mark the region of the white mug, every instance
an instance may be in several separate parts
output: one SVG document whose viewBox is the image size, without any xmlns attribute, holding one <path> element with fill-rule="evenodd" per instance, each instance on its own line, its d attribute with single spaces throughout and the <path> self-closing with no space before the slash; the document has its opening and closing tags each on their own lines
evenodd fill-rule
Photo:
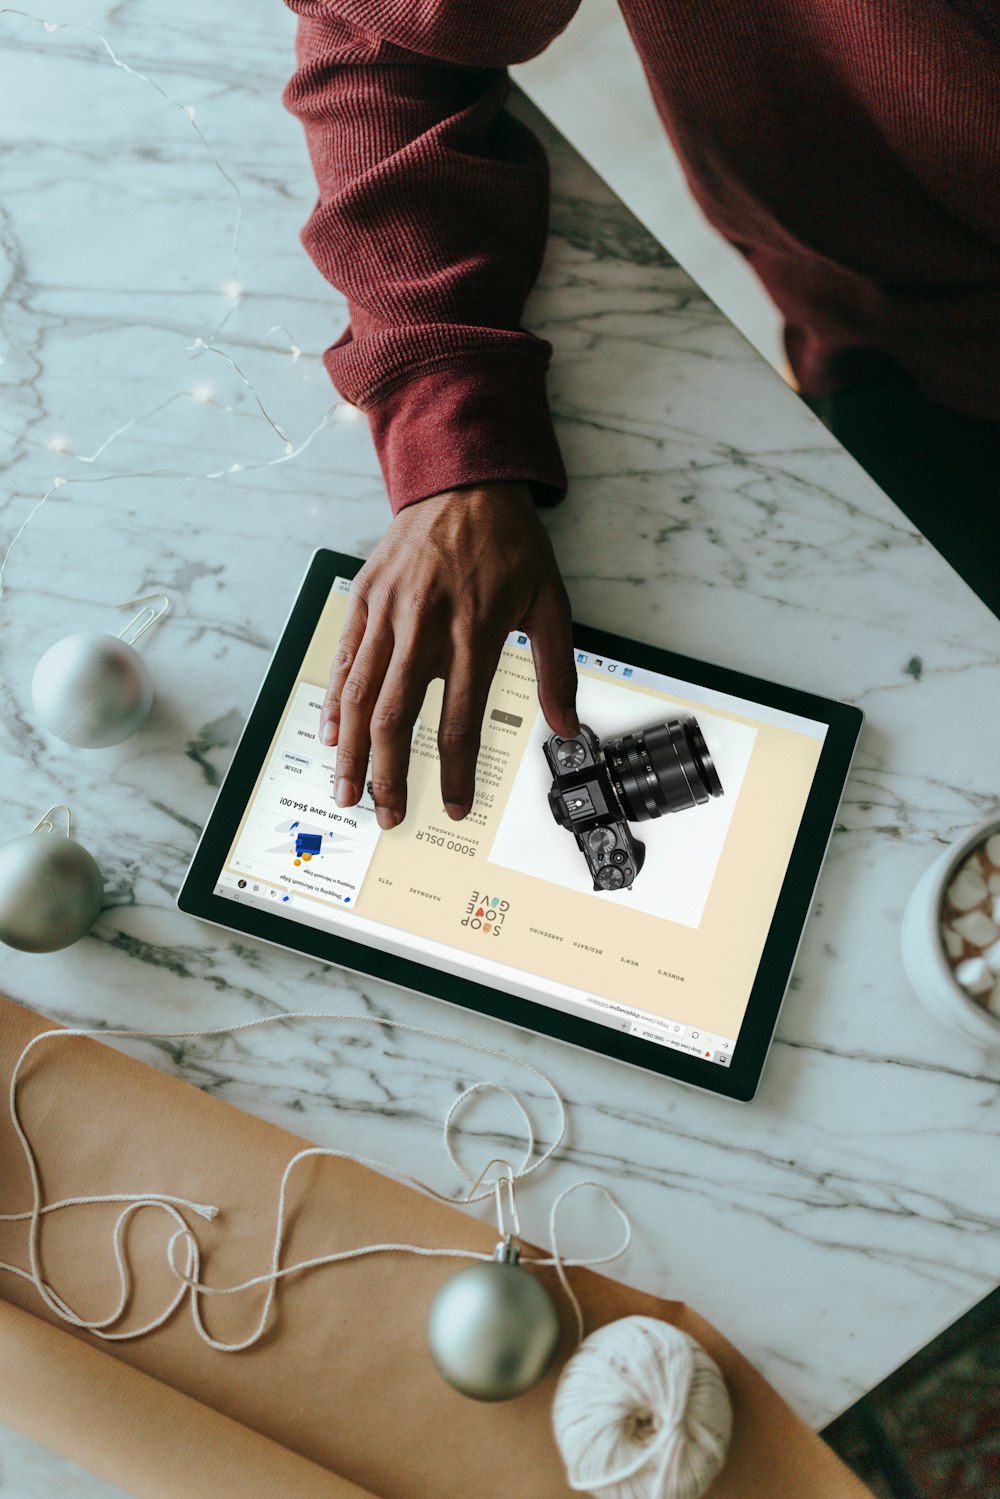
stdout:
<svg viewBox="0 0 1000 1499">
<path fill-rule="evenodd" d="M 1000 831 L 1000 816 L 994 814 L 945 851 L 925 872 L 914 888 L 903 915 L 901 933 L 901 953 L 907 977 L 916 995 L 936 1018 L 984 1044 L 1000 1047 L 1000 1022 L 959 985 L 944 947 L 942 933 L 942 914 L 946 890 L 963 862 L 994 833 Z"/>
</svg>

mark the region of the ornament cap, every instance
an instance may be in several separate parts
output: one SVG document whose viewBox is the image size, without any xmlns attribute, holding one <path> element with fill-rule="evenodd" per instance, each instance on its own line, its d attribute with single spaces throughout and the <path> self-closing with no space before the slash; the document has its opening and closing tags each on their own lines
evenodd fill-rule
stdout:
<svg viewBox="0 0 1000 1499">
<path fill-rule="evenodd" d="M 497 1244 L 493 1254 L 493 1262 L 504 1264 L 517 1265 L 520 1260 L 520 1249 L 511 1234 L 506 1234 L 504 1238 Z"/>
</svg>

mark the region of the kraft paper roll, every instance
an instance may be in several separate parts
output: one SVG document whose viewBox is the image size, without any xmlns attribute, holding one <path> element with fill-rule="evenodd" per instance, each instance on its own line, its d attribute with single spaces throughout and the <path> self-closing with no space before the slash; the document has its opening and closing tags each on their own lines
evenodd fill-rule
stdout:
<svg viewBox="0 0 1000 1499">
<path fill-rule="evenodd" d="M 435 1289 L 458 1268 L 457 1262 L 380 1254 L 288 1278 L 279 1289 L 272 1326 L 262 1342 L 242 1354 L 220 1354 L 199 1340 L 183 1307 L 166 1326 L 133 1343 L 107 1345 L 75 1330 L 60 1331 L 63 1343 L 79 1343 L 99 1359 L 146 1375 L 202 1406 L 247 1429 L 247 1443 L 261 1436 L 381 1499 L 571 1499 L 551 1430 L 551 1402 L 559 1368 L 572 1349 L 571 1317 L 552 1274 L 542 1270 L 565 1319 L 557 1367 L 526 1397 L 499 1405 L 481 1405 L 456 1394 L 433 1370 L 426 1350 L 425 1323 Z M 38 1046 L 22 1072 L 21 1113 L 35 1146 L 48 1200 L 93 1193 L 160 1191 L 220 1205 L 218 1220 L 189 1219 L 202 1246 L 202 1280 L 229 1285 L 268 1268 L 280 1172 L 304 1141 L 93 1040 L 70 1038 Z M 589 1330 L 620 1317 L 640 1313 L 673 1322 L 700 1340 L 723 1371 L 734 1406 L 734 1435 L 726 1468 L 711 1490 L 711 1499 L 869 1499 L 871 1495 L 723 1336 L 682 1302 L 658 1300 L 585 1269 L 570 1272 Z M 491 1250 L 496 1238 L 492 1228 L 353 1162 L 306 1161 L 292 1181 L 284 1262 L 367 1243 L 397 1242 Z M 43 1221 L 41 1243 L 45 1275 L 82 1316 L 106 1315 L 117 1302 L 117 1279 L 109 1242 L 118 1207 L 98 1205 L 60 1211 Z M 176 1284 L 165 1267 L 166 1217 L 147 1211 L 136 1218 L 129 1242 L 138 1286 L 124 1326 L 139 1326 L 168 1302 Z M 5 1097 L 11 1068 L 28 1039 L 52 1023 L 0 998 L 0 1098 Z M 243 1338 L 254 1324 L 264 1291 L 203 1302 L 207 1329 L 218 1338 Z M 9 1123 L 0 1119 L 0 1192 L 5 1212 L 30 1206 L 27 1171 Z M 111 1475 L 125 1440 L 119 1426 L 96 1413 L 80 1460 Z M 33 1315 L 41 1333 L 50 1318 L 30 1283 L 0 1273 L 0 1295 Z M 26 1264 L 26 1226 L 0 1223 L 0 1260 Z M 149 1466 L 162 1475 L 162 1488 L 137 1491 L 188 1498 L 189 1489 L 171 1486 L 168 1452 L 151 1440 Z M 308 1479 L 271 1489 L 290 1499 L 318 1494 Z M 212 1438 L 192 1429 L 191 1452 L 208 1451 Z M 32 1433 L 47 1441 L 45 1411 L 39 1408 Z"/>
<path fill-rule="evenodd" d="M 181 1393 L 5 1302 L 0 1305 L 0 1421 L 70 1458 L 141 1499 L 219 1499 L 220 1495 L 239 1494 L 241 1499 L 269 1499 L 290 1494 L 299 1499 L 375 1499 L 369 1493 Z"/>
</svg>

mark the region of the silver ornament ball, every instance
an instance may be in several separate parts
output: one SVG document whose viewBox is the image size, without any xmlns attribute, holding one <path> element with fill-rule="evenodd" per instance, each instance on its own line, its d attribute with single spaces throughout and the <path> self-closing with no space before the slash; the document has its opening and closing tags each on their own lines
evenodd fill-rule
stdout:
<svg viewBox="0 0 1000 1499">
<path fill-rule="evenodd" d="M 27 952 L 51 952 L 71 945 L 87 932 L 101 909 L 103 893 L 102 873 L 92 855 L 74 839 L 46 833 L 23 834 L 0 846 L 0 942 Z"/>
<path fill-rule="evenodd" d="M 501 1401 L 522 1395 L 541 1379 L 552 1362 L 559 1339 L 559 1319 L 552 1297 L 537 1278 L 517 1263 L 518 1249 L 508 1243 L 499 1245 L 494 1259 L 460 1271 L 440 1288 L 431 1307 L 428 1325 L 428 1341 L 432 1360 L 443 1377 L 462 1394 L 483 1401 Z"/>
<path fill-rule="evenodd" d="M 82 748 L 103 748 L 119 743 L 136 731 L 145 721 L 153 701 L 153 686 L 149 671 L 141 655 L 123 639 L 103 633 L 87 632 L 68 636 L 54 644 L 41 658 L 32 677 L 31 693 L 35 711 L 46 728 L 65 742 Z"/>
</svg>

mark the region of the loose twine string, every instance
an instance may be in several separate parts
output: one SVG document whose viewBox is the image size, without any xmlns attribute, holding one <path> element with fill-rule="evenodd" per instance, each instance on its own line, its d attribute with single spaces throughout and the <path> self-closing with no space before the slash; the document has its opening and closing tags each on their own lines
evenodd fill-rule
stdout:
<svg viewBox="0 0 1000 1499">
<path fill-rule="evenodd" d="M 495 1195 L 495 1180 L 480 1186 L 493 1160 L 475 1180 L 458 1159 L 451 1140 L 457 1116 L 473 1095 L 496 1091 L 512 1102 L 524 1121 L 527 1143 L 523 1160 L 516 1170 L 503 1160 L 504 1177 L 516 1182 L 530 1177 L 549 1161 L 566 1136 L 567 1118 L 564 1101 L 552 1081 L 531 1063 L 495 1048 L 381 1017 L 292 1011 L 231 1026 L 164 1032 L 122 1028 L 59 1028 L 37 1034 L 21 1051 L 10 1078 L 8 1113 L 23 1154 L 31 1182 L 32 1204 L 27 1211 L 0 1214 L 0 1222 L 28 1221 L 28 1269 L 0 1261 L 0 1270 L 30 1281 L 45 1305 L 57 1318 L 109 1342 L 130 1340 L 146 1335 L 166 1323 L 188 1295 L 195 1332 L 207 1345 L 221 1352 L 237 1353 L 253 1346 L 265 1333 L 279 1281 L 288 1276 L 373 1254 L 397 1253 L 490 1262 L 492 1255 L 471 1249 L 428 1247 L 405 1243 L 369 1244 L 314 1257 L 288 1265 L 281 1265 L 289 1181 L 298 1164 L 313 1157 L 348 1160 L 390 1175 L 436 1200 L 454 1206 L 457 1200 L 392 1165 L 345 1151 L 313 1146 L 295 1153 L 284 1168 L 279 1189 L 270 1269 L 231 1286 L 212 1286 L 201 1281 L 201 1248 L 181 1209 L 211 1221 L 223 1212 L 218 1206 L 159 1191 L 81 1195 L 45 1202 L 36 1154 L 18 1110 L 17 1090 L 26 1061 L 35 1048 L 52 1040 L 85 1037 L 160 1040 L 196 1039 L 250 1032 L 271 1024 L 304 1021 L 366 1023 L 454 1044 L 517 1065 L 538 1079 L 550 1093 L 559 1114 L 556 1138 L 536 1157 L 536 1139 L 528 1111 L 518 1095 L 497 1082 L 479 1081 L 464 1089 L 449 1107 L 442 1128 L 443 1145 L 453 1166 L 472 1186 L 460 1203 L 475 1204 Z M 47 1214 L 78 1206 L 107 1203 L 124 1203 L 111 1235 L 120 1296 L 113 1312 L 101 1318 L 87 1318 L 73 1308 L 44 1276 L 40 1243 L 41 1220 Z M 610 1264 L 625 1254 L 631 1242 L 631 1222 L 606 1186 L 590 1178 L 572 1184 L 555 1197 L 548 1216 L 552 1256 L 523 1260 L 528 1265 L 553 1267 L 573 1310 L 579 1344 L 584 1336 L 583 1313 L 566 1274 L 567 1268 Z M 133 1283 L 125 1232 L 132 1217 L 147 1207 L 166 1213 L 177 1225 L 166 1246 L 167 1265 L 179 1284 L 168 1304 L 157 1316 L 138 1329 L 112 1331 L 126 1311 Z M 620 1247 L 602 1257 L 568 1258 L 558 1249 L 558 1211 L 570 1196 L 585 1188 L 595 1189 L 613 1208 L 625 1230 Z M 244 1339 L 228 1343 L 212 1336 L 204 1326 L 200 1298 L 233 1295 L 264 1284 L 268 1291 L 255 1327 Z M 183 1245 L 184 1265 L 178 1264 L 178 1252 Z"/>
</svg>

